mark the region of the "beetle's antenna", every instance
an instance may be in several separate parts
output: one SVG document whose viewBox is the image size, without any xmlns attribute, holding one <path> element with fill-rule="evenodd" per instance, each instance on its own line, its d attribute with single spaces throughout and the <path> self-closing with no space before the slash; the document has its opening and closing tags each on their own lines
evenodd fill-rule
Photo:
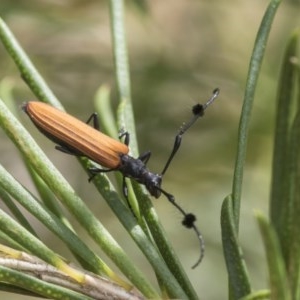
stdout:
<svg viewBox="0 0 300 300">
<path fill-rule="evenodd" d="M 205 111 L 208 106 L 210 106 L 217 97 L 220 91 L 217 87 L 213 92 L 213 93 L 210 99 L 204 104 L 197 104 L 192 107 L 193 116 L 189 122 L 184 124 L 183 125 L 180 129 L 179 133 L 176 135 L 174 145 L 171 153 L 163 170 L 161 173 L 162 177 L 163 176 L 167 170 L 170 164 L 178 150 L 181 144 L 183 134 L 196 122 L 198 118 L 203 116 Z"/>
<path fill-rule="evenodd" d="M 192 228 L 195 232 L 199 241 L 200 245 L 200 257 L 192 267 L 192 269 L 196 268 L 201 262 L 204 256 L 205 246 L 204 240 L 202 235 L 200 231 L 196 225 L 195 226 L 196 217 L 194 214 L 190 213 L 186 213 L 183 209 L 175 200 L 174 196 L 170 194 L 162 189 L 157 187 L 157 189 L 161 191 L 167 198 L 171 204 L 172 204 L 181 212 L 184 217 L 184 218 L 181 224 L 187 228 Z"/>
</svg>

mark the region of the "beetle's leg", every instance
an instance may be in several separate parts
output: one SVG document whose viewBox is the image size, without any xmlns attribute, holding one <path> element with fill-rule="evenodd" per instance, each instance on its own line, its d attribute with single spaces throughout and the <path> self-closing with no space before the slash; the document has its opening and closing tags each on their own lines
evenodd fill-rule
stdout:
<svg viewBox="0 0 300 300">
<path fill-rule="evenodd" d="M 93 123 L 93 128 L 99 131 L 100 131 L 100 127 L 98 115 L 95 111 L 89 118 L 86 122 L 86 124 L 89 124 L 91 121 L 92 119 Z"/>
<path fill-rule="evenodd" d="M 96 167 L 90 167 L 89 169 L 88 167 L 88 171 L 92 174 L 91 175 L 88 179 L 89 183 L 97 174 L 102 173 L 107 173 L 112 171 L 116 171 L 116 169 L 103 169 Z"/>
<path fill-rule="evenodd" d="M 120 139 L 125 136 L 124 143 L 124 144 L 128 146 L 130 141 L 130 135 L 127 131 L 123 131 L 121 130 L 119 134 L 119 137 Z M 138 159 L 139 159 L 146 165 L 149 159 L 150 159 L 151 153 L 152 152 L 148 151 L 144 153 L 139 156 Z"/>
<path fill-rule="evenodd" d="M 139 159 L 146 165 L 149 160 L 151 156 L 151 152 L 149 151 L 147 151 L 145 152 L 138 157 L 138 159 Z"/>
<path fill-rule="evenodd" d="M 125 136 L 124 143 L 127 147 L 128 146 L 130 141 L 130 134 L 126 131 L 120 130 L 119 135 L 119 139 L 120 139 Z"/>
</svg>

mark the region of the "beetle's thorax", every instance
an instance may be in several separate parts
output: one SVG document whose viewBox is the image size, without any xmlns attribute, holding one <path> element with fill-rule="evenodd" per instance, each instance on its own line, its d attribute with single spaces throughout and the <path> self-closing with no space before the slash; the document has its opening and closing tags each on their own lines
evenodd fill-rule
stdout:
<svg viewBox="0 0 300 300">
<path fill-rule="evenodd" d="M 120 154 L 120 158 L 121 162 L 118 170 L 126 177 L 132 178 L 146 187 L 150 194 L 156 198 L 160 196 L 161 192 L 160 189 L 162 181 L 162 176 L 159 174 L 153 173 L 149 171 L 144 162 L 139 159 L 134 158 L 126 154 Z"/>
</svg>

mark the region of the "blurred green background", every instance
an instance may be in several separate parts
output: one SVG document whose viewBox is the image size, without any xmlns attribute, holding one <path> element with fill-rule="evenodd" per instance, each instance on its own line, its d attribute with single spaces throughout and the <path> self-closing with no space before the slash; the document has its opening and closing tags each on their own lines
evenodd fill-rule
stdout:
<svg viewBox="0 0 300 300">
<path fill-rule="evenodd" d="M 164 179 L 163 187 L 175 195 L 178 202 L 188 211 L 195 213 L 206 242 L 206 251 L 204 261 L 196 270 L 189 269 L 199 256 L 198 242 L 193 233 L 180 226 L 181 217 L 164 197 L 154 200 L 154 204 L 192 282 L 202 299 L 226 299 L 227 279 L 221 243 L 220 228 L 220 211 L 222 200 L 230 193 L 235 159 L 237 131 L 249 61 L 255 37 L 268 2 L 259 0 L 245 1 L 212 0 L 200 1 L 171 0 L 131 1 L 126 2 L 126 29 L 131 77 L 132 94 L 140 151 L 152 150 L 152 156 L 148 166 L 155 172 L 161 172 L 173 144 L 174 137 L 182 123 L 189 119 L 191 106 L 198 102 L 203 103 L 209 98 L 213 89 L 218 86 L 221 90 L 219 98 L 207 111 L 205 116 L 184 136 L 182 147 Z M 117 104 L 111 39 L 108 1 L 32 1 L 2 1 L 0 5 L 1 17 L 5 20 L 35 65 L 68 111 L 82 120 L 86 120 L 94 110 L 93 97 L 100 85 L 107 84 L 111 89 L 113 104 Z M 268 44 L 254 104 L 243 190 L 240 233 L 240 237 L 253 284 L 256 289 L 267 287 L 266 267 L 260 236 L 253 217 L 253 209 L 259 209 L 268 214 L 268 205 L 274 122 L 276 88 L 280 63 L 287 39 L 292 30 L 300 24 L 300 1 L 284 1 L 278 11 Z M 154 279 L 149 266 L 105 203 L 99 196 L 74 158 L 56 151 L 53 144 L 39 133 L 25 116 L 21 115 L 23 123 L 32 133 L 53 162 L 71 183 L 73 187 L 140 267 Z M 4 87 L 11 86 L 18 106 L 34 97 L 20 77 L 14 63 L 0 45 L 0 80 L 5 80 Z M 4 134 L 0 132 L 1 143 L 0 147 L 1 163 L 19 180 L 26 186 L 30 186 L 29 178 L 13 145 Z M 68 251 L 33 218 L 32 222 L 43 236 L 46 243 L 63 256 L 72 259 Z M 1 293 L 10 299 L 26 299 Z M 75 221 L 74 225 L 80 233 L 79 225 Z M 96 247 L 87 239 L 91 247 Z"/>
</svg>

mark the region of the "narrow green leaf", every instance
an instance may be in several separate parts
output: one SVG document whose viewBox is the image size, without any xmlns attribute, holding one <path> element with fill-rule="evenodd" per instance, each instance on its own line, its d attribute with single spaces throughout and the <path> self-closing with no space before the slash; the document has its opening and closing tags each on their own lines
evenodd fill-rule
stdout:
<svg viewBox="0 0 300 300">
<path fill-rule="evenodd" d="M 27 55 L 19 44 L 17 40 L 4 21 L 0 17 L 0 38 L 7 51 L 14 61 L 20 72 L 22 77 L 34 93 L 39 100 L 47 102 L 52 104 L 52 105 L 62 109 L 61 105 L 44 80 L 33 65 Z"/>
<path fill-rule="evenodd" d="M 1 243 L 0 244 L 2 243 L 10 247 L 19 251 L 27 251 L 27 249 L 25 248 L 14 240 L 14 239 L 6 234 L 0 230 L 0 239 Z"/>
<path fill-rule="evenodd" d="M 65 225 L 73 231 L 73 229 L 70 223 L 64 214 L 60 204 L 52 192 L 49 188 L 41 178 L 32 168 L 29 164 L 28 165 L 26 160 L 25 159 L 25 163 L 33 181 L 42 201 L 49 210 Z"/>
<path fill-rule="evenodd" d="M 268 290 L 261 290 L 253 292 L 252 293 L 244 297 L 238 300 L 270 300 L 270 291 Z"/>
<path fill-rule="evenodd" d="M 101 85 L 96 92 L 94 99 L 95 107 L 97 112 L 99 112 L 100 120 L 102 126 L 101 131 L 105 132 L 108 135 L 114 138 L 114 139 L 118 139 L 119 133 L 118 135 L 119 130 L 120 129 L 116 128 L 116 123 L 114 115 L 112 110 L 110 98 L 110 90 L 108 86 L 104 85 Z"/>
<path fill-rule="evenodd" d="M 0 197 L 3 202 L 4 202 L 11 212 L 22 226 L 25 228 L 35 236 L 37 236 L 36 232 L 35 231 L 25 217 L 21 212 L 17 206 L 16 206 L 11 198 L 7 192 L 1 186 L 0 188 Z M 1 169 L 1 165 L 0 167 Z M 1 175 L 0 177 L 1 179 Z"/>
<path fill-rule="evenodd" d="M 225 214 L 225 224 L 230 225 L 227 230 L 222 228 L 222 235 L 227 234 L 222 236 L 224 249 L 226 262 L 229 275 L 229 292 L 236 300 L 238 296 L 246 296 L 250 291 L 250 285 L 247 274 L 245 264 L 239 253 L 236 241 L 239 229 L 240 207 L 242 190 L 244 166 L 246 157 L 248 136 L 252 109 L 256 87 L 269 35 L 274 18 L 278 7 L 281 2 L 280 0 L 271 0 L 264 15 L 257 34 L 252 54 L 250 61 L 246 85 L 242 110 L 239 124 L 237 152 L 233 179 L 232 192 L 230 198 L 226 198 L 223 204 Z M 224 243 L 232 241 L 232 246 L 238 256 L 236 260 L 229 252 L 230 245 L 224 245 Z M 232 208 L 228 207 L 229 201 Z M 233 271 L 237 269 L 237 274 Z M 242 277 L 238 278 L 239 274 Z"/>
<path fill-rule="evenodd" d="M 53 299 L 63 300 L 93 300 L 90 297 L 80 294 L 69 289 L 65 288 L 52 284 L 46 282 L 41 280 L 9 268 L 0 265 L 0 280 L 15 286 L 29 290 L 38 295 Z"/>
<path fill-rule="evenodd" d="M 290 283 L 294 291 L 299 290 L 300 246 L 300 229 L 299 216 L 300 212 L 299 169 L 299 141 L 300 137 L 299 130 L 299 112 L 300 108 L 299 91 L 299 83 L 298 79 L 299 73 L 299 68 L 295 65 L 294 60 L 298 55 L 299 31 L 294 33 L 289 40 L 285 53 L 282 66 L 277 96 L 277 112 L 275 133 L 271 190 L 270 207 L 270 219 L 278 235 L 280 244 L 288 273 L 291 281 Z M 295 97 L 297 91 L 298 95 Z"/>
<path fill-rule="evenodd" d="M 12 238 L 26 249 L 32 253 L 39 257 L 46 262 L 56 267 L 71 276 L 78 281 L 84 281 L 84 275 L 76 271 L 71 268 L 55 253 L 44 244 L 37 238 L 30 233 L 14 220 L 4 212 L 0 209 L 0 227 L 3 232 Z"/>
<path fill-rule="evenodd" d="M 143 216 L 146 221 L 152 236 L 165 262 L 173 275 L 177 280 L 187 294 L 189 299 L 199 299 L 186 273 L 183 268 L 181 263 L 171 244 L 167 237 L 167 234 L 161 224 L 158 216 L 152 204 L 151 200 L 147 194 L 145 194 L 144 188 L 137 184 L 138 183 L 133 183 L 134 189 L 140 204 L 141 209 L 143 212 Z M 194 260 L 191 260 L 191 265 L 198 259 L 195 256 Z M 188 233 L 192 235 L 194 234 L 191 229 Z M 163 279 L 158 279 L 161 281 Z"/>
<path fill-rule="evenodd" d="M 40 221 L 50 230 L 65 242 L 71 250 L 85 260 L 96 274 L 106 274 L 108 277 L 112 272 L 102 261 L 99 257 L 94 254 L 79 238 L 54 215 L 49 211 L 36 199 L 25 189 L 0 165 L 0 187 L 15 198 L 18 202 Z"/>
<path fill-rule="evenodd" d="M 272 225 L 268 223 L 266 219 L 261 213 L 257 212 L 256 216 L 259 226 L 264 243 L 268 264 L 270 281 L 271 297 L 272 300 L 292 300 L 287 279 L 287 275 L 285 271 L 284 261 L 282 255 L 277 235 Z"/>
<path fill-rule="evenodd" d="M 134 156 L 138 156 L 138 147 L 137 143 L 133 110 L 132 105 L 129 67 L 127 50 L 125 29 L 124 22 L 124 0 L 110 0 L 110 9 L 111 31 L 113 43 L 113 47 L 115 67 L 117 85 L 119 94 L 119 100 L 122 105 L 122 109 L 119 110 L 119 124 L 118 124 L 120 128 L 124 127 L 131 135 L 130 144 L 131 151 Z"/>
<path fill-rule="evenodd" d="M 239 299 L 247 295 L 251 292 L 251 288 L 248 273 L 244 259 L 242 249 L 239 244 L 237 233 L 235 225 L 235 221 L 233 207 L 233 202 L 231 194 L 224 199 L 221 212 L 221 221 L 222 237 L 223 249 L 228 273 L 230 285 L 231 293 L 234 299 Z"/>
<path fill-rule="evenodd" d="M 238 232 L 239 223 L 240 203 L 241 199 L 243 176 L 243 172 L 247 148 L 247 144 L 251 114 L 255 92 L 260 70 L 269 34 L 277 9 L 281 1 L 279 0 L 272 0 L 269 4 L 264 16 L 257 34 L 250 62 L 242 110 L 239 127 L 238 138 L 238 144 L 235 168 L 232 191 L 234 215 L 236 228 Z"/>
<path fill-rule="evenodd" d="M 289 245 L 285 245 L 285 249 L 289 247 L 289 259 L 287 267 L 289 280 L 292 290 L 293 299 L 300 299 L 300 217 L 299 219 L 300 213 L 300 142 L 300 94 L 299 90 L 300 86 L 300 79 L 299 65 L 297 69 L 298 73 L 298 80 L 295 88 L 298 92 L 296 102 L 297 110 L 296 115 L 291 128 L 289 147 L 289 168 L 290 188 L 289 201 L 291 201 L 291 220 L 288 244 Z"/>
</svg>

